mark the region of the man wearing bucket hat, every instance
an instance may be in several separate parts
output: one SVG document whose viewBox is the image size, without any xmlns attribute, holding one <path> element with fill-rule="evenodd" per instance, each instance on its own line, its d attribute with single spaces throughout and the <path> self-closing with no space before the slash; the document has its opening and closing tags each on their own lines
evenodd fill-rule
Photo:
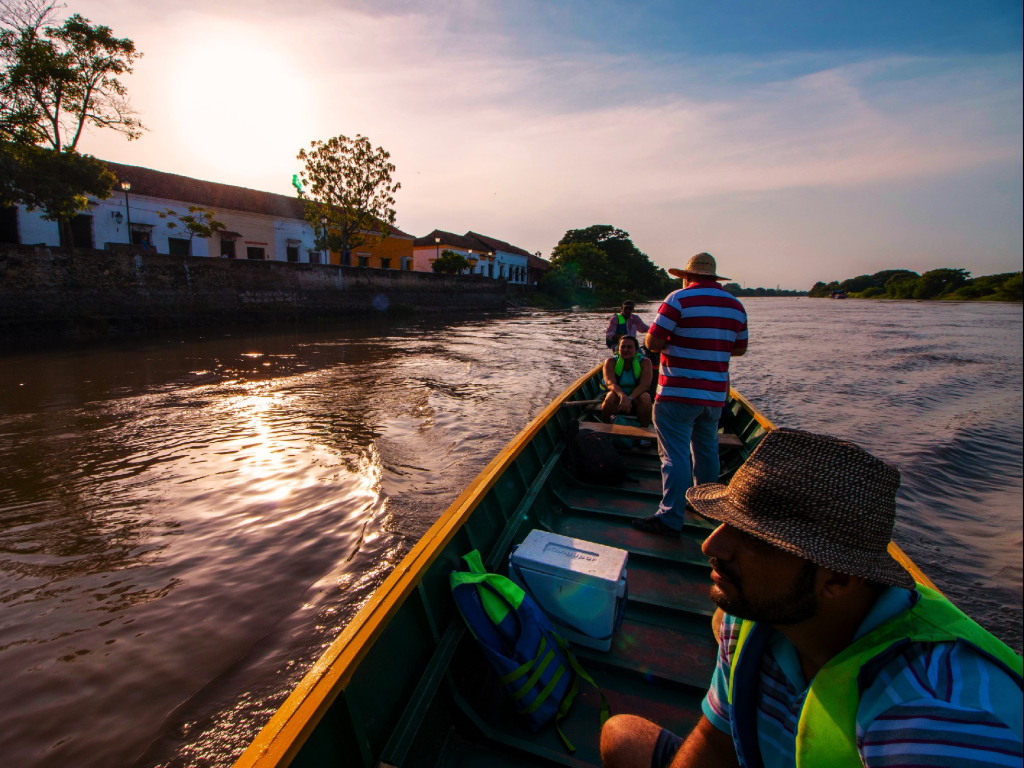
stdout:
<svg viewBox="0 0 1024 768">
<path fill-rule="evenodd" d="M 730 358 L 745 353 L 747 346 L 747 318 L 742 304 L 718 285 L 718 281 L 728 279 L 718 275 L 715 259 L 706 252 L 691 257 L 684 270 L 670 269 L 670 274 L 683 278 L 683 287 L 666 297 L 646 337 L 646 345 L 652 353 L 662 352 L 654 410 L 654 422 L 662 465 L 663 498 L 657 513 L 651 517 L 633 519 L 633 526 L 645 532 L 677 537 L 684 521 L 685 492 L 694 482 L 705 483 L 716 481 L 719 473 L 718 422 L 728 393 Z"/>
<path fill-rule="evenodd" d="M 761 768 L 846 768 L 892 766 L 981 766 L 1022 764 L 1022 663 L 1017 654 L 970 619 L 936 591 L 918 583 L 887 551 L 894 523 L 899 472 L 850 442 L 802 431 L 778 429 L 768 434 L 727 486 L 711 482 L 689 490 L 686 497 L 700 514 L 720 524 L 701 547 L 712 565 L 711 599 L 727 613 L 720 628 L 718 661 L 698 724 L 685 740 L 643 718 L 625 715 L 608 720 L 600 738 L 605 768 L 670 768 L 740 765 Z"/>
</svg>

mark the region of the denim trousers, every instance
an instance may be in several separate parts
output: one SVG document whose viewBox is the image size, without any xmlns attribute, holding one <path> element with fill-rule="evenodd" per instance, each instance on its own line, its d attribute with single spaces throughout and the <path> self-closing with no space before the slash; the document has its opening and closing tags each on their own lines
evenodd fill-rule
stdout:
<svg viewBox="0 0 1024 768">
<path fill-rule="evenodd" d="M 718 428 L 722 408 L 671 402 L 656 401 L 654 405 L 654 425 L 658 437 L 659 453 L 662 464 L 663 498 L 657 514 L 666 525 L 675 530 L 682 529 L 686 504 L 685 491 L 695 483 L 699 484 L 717 482 L 719 477 Z"/>
</svg>

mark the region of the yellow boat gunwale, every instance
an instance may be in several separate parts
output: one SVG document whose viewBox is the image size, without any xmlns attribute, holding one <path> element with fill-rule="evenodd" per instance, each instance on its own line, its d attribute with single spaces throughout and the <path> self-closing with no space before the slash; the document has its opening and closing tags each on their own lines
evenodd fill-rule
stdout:
<svg viewBox="0 0 1024 768">
<path fill-rule="evenodd" d="M 533 419 L 493 458 L 428 530 L 371 596 L 338 637 L 318 659 L 235 763 L 234 768 L 275 768 L 288 765 L 345 686 L 377 638 L 414 589 L 437 556 L 451 540 L 508 467 L 569 398 L 602 369 L 598 364 L 561 393 Z M 936 589 L 933 583 L 893 541 L 889 543 L 889 552 L 920 583 Z M 776 427 L 735 389 L 730 387 L 729 394 L 767 431 Z"/>
</svg>

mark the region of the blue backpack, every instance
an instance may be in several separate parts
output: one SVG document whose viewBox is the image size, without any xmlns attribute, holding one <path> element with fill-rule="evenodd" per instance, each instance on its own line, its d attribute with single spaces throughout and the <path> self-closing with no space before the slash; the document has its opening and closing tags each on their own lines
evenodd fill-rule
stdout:
<svg viewBox="0 0 1024 768">
<path fill-rule="evenodd" d="M 592 678 L 582 669 L 565 640 L 558 635 L 550 621 L 529 595 L 506 577 L 486 571 L 478 551 L 474 550 L 463 557 L 469 567 L 469 572 L 451 572 L 450 583 L 455 602 L 470 631 L 531 730 L 536 731 L 553 719 L 561 740 L 571 752 L 576 749 L 561 731 L 560 722 L 566 716 L 578 690 L 578 677 L 596 686 Z M 601 725 L 607 720 L 610 714 L 605 696 L 601 694 Z"/>
</svg>

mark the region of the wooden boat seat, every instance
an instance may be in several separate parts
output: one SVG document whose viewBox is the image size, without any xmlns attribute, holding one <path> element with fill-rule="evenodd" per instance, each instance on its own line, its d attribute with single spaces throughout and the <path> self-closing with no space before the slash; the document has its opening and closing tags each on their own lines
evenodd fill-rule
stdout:
<svg viewBox="0 0 1024 768">
<path fill-rule="evenodd" d="M 593 431 L 611 435 L 615 437 L 619 437 L 640 439 L 657 440 L 657 434 L 653 428 L 646 428 L 623 425 L 607 424 L 599 422 L 580 422 L 580 429 Z M 743 443 L 738 436 L 730 433 L 720 432 L 718 436 L 719 449 L 722 450 L 743 448 Z"/>
</svg>

